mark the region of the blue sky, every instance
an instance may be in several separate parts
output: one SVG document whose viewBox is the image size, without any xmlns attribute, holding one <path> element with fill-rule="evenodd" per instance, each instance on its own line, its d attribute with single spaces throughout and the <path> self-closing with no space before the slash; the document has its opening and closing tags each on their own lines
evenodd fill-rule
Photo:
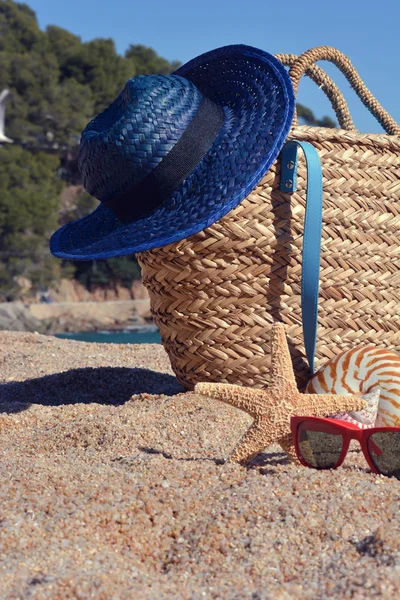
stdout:
<svg viewBox="0 0 400 600">
<path fill-rule="evenodd" d="M 200 2 L 191 0 L 110 0 L 25 0 L 35 10 L 41 29 L 50 24 L 56 24 L 80 36 L 85 41 L 98 37 L 110 37 L 114 39 L 118 51 L 122 54 L 130 43 L 151 46 L 162 56 L 170 60 L 177 59 L 184 62 L 203 52 L 228 44 L 241 43 L 252 45 L 273 53 L 281 52 L 298 54 L 315 45 L 333 45 L 347 54 L 372 92 L 396 120 L 400 123 L 400 43 L 399 39 L 400 5 L 399 0 L 276 0 L 204 0 Z M 348 100 L 349 106 L 358 130 L 368 132 L 381 132 L 380 126 L 364 107 L 335 68 L 327 63 L 319 63 L 333 76 Z M 303 81 L 299 91 L 299 101 L 308 106 L 320 117 L 325 114 L 333 116 L 329 103 L 312 82 Z"/>
</svg>

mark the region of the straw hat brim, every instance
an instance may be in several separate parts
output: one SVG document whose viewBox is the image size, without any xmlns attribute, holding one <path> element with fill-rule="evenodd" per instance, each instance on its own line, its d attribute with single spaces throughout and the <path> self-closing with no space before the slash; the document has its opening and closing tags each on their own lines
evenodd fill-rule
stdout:
<svg viewBox="0 0 400 600">
<path fill-rule="evenodd" d="M 55 256 L 66 259 L 83 260 L 100 259 L 131 254 L 148 250 L 179 241 L 203 230 L 224 216 L 238 205 L 255 187 L 276 159 L 289 132 L 294 112 L 294 94 L 289 76 L 282 64 L 270 54 L 248 46 L 238 45 L 221 48 L 202 55 L 179 68 L 175 73 L 192 81 L 202 93 L 216 103 L 224 107 L 226 117 L 225 123 L 207 153 L 188 177 L 179 186 L 168 200 L 147 216 L 129 223 L 121 222 L 111 210 L 102 204 L 88 216 L 68 224 L 55 232 L 50 241 L 50 249 Z"/>
</svg>

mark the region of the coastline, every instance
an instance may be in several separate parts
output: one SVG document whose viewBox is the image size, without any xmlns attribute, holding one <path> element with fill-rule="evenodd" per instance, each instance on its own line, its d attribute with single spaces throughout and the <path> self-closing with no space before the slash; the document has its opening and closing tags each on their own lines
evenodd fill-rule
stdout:
<svg viewBox="0 0 400 600">
<path fill-rule="evenodd" d="M 34 303 L 26 304 L 19 302 L 0 303 L 0 330 L 27 331 L 51 334 L 72 332 L 84 332 L 104 330 L 120 330 L 124 329 L 148 327 L 152 325 L 150 301 L 147 297 L 143 299 L 127 300 L 97 301 Z"/>
</svg>

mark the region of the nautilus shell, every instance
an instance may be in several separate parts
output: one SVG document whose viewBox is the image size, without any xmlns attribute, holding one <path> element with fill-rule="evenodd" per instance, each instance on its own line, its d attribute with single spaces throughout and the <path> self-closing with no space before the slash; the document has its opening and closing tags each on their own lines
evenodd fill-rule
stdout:
<svg viewBox="0 0 400 600">
<path fill-rule="evenodd" d="M 307 393 L 354 394 L 363 396 L 367 402 L 367 407 L 364 411 L 342 415 L 336 417 L 354 422 L 361 427 L 400 426 L 400 355 L 393 351 L 372 345 L 366 345 L 345 351 L 327 362 L 309 381 L 306 389 Z"/>
</svg>

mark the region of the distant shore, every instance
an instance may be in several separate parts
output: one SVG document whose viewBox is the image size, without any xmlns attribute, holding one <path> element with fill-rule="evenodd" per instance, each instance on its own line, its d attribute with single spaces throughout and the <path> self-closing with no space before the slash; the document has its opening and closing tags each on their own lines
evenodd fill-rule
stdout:
<svg viewBox="0 0 400 600">
<path fill-rule="evenodd" d="M 86 332 L 104 330 L 116 330 L 145 327 L 152 324 L 149 299 L 94 302 L 58 302 L 25 304 L 18 302 L 0 303 L 0 330 L 23 331 L 51 334 L 73 332 Z"/>
</svg>

